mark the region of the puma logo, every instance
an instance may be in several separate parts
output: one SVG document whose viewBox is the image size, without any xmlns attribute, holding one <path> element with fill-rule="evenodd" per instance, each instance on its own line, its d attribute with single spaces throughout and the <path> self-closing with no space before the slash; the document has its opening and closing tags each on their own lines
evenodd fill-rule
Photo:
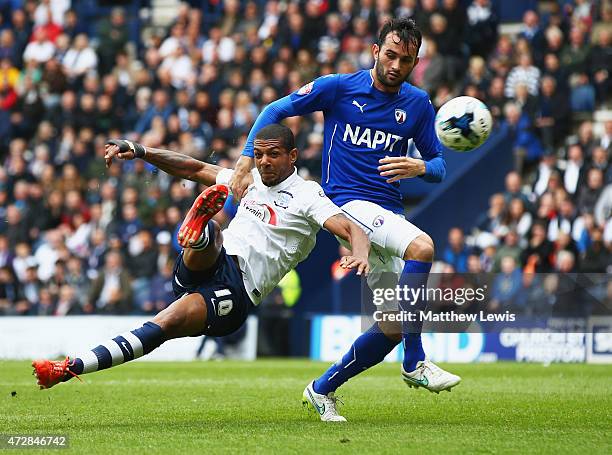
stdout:
<svg viewBox="0 0 612 455">
<path fill-rule="evenodd" d="M 364 109 L 366 105 L 365 103 L 362 105 L 361 105 L 355 100 L 353 100 L 351 104 L 357 107 L 358 107 L 362 114 L 363 112 L 364 114 Z"/>
</svg>

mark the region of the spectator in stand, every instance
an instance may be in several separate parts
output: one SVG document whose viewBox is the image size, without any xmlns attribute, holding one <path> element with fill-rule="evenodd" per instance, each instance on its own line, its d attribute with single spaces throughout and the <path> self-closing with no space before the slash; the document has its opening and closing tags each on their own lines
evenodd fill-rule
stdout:
<svg viewBox="0 0 612 455">
<path fill-rule="evenodd" d="M 555 175 L 559 176 L 560 172 L 557 166 L 557 158 L 555 154 L 547 151 L 543 156 L 539 163 L 534 180 L 533 191 L 534 195 L 537 197 L 541 196 L 549 187 L 550 179 Z"/>
<path fill-rule="evenodd" d="M 555 264 L 557 259 L 562 252 L 569 252 L 573 254 L 574 260 L 574 265 L 577 267 L 579 263 L 579 252 L 577 244 L 570 235 L 564 232 L 559 232 L 557 239 L 553 243 L 554 251 L 552 260 Z"/>
<path fill-rule="evenodd" d="M 0 268 L 0 314 L 12 315 L 24 313 L 24 303 L 20 285 L 13 273 L 11 268 L 7 266 Z M 29 309 L 29 305 L 25 302 L 25 313 Z"/>
<path fill-rule="evenodd" d="M 167 121 L 173 110 L 173 107 L 169 99 L 168 93 L 161 89 L 157 89 L 153 95 L 153 103 L 139 118 L 134 130 L 137 134 L 141 135 L 150 129 L 153 119 L 158 115 L 163 121 Z"/>
<path fill-rule="evenodd" d="M 571 118 L 571 114 L 567 96 L 556 90 L 556 82 L 554 78 L 550 76 L 544 76 L 541 81 L 541 91 L 538 103 L 535 121 L 535 126 L 539 131 L 539 135 L 546 150 L 552 150 L 561 143 L 566 136 L 569 130 L 569 122 Z"/>
<path fill-rule="evenodd" d="M 53 314 L 55 316 L 77 315 L 82 314 L 82 309 L 76 294 L 76 289 L 67 284 L 60 287 Z"/>
<path fill-rule="evenodd" d="M 591 84 L 587 73 L 584 72 L 573 75 L 570 79 L 569 83 L 571 88 L 570 101 L 571 108 L 573 112 L 579 112 L 590 113 L 594 111 L 596 99 L 595 88 Z"/>
<path fill-rule="evenodd" d="M 486 102 L 490 110 L 495 124 L 499 124 L 503 121 L 504 115 L 504 107 L 508 101 L 504 94 L 504 80 L 500 77 L 494 77 L 489 85 Z"/>
<path fill-rule="evenodd" d="M 15 62 L 17 62 L 17 55 L 15 41 L 13 31 L 10 29 L 5 29 L 0 32 L 0 59 L 4 60 L 7 59 L 11 66 Z M 18 72 L 16 68 L 14 70 Z"/>
<path fill-rule="evenodd" d="M 524 201 L 520 198 L 512 198 L 509 204 L 507 214 L 503 222 L 503 225 L 506 231 L 515 231 L 522 237 L 526 236 L 531 228 L 532 220 L 532 215 L 526 210 Z"/>
<path fill-rule="evenodd" d="M 143 229 L 138 232 L 137 236 L 132 237 L 136 244 L 133 248 L 137 251 L 129 257 L 127 263 L 130 274 L 134 279 L 132 285 L 135 307 L 146 311 L 145 305 L 149 298 L 151 283 L 152 278 L 157 274 L 157 253 L 152 235 L 148 230 Z"/>
<path fill-rule="evenodd" d="M 508 98 L 514 98 L 516 93 L 516 89 L 518 85 L 525 84 L 530 95 L 537 96 L 538 92 L 541 73 L 540 69 L 533 65 L 531 54 L 525 53 L 520 55 L 518 59 L 519 65 L 513 68 L 508 75 L 505 88 L 505 96 Z"/>
<path fill-rule="evenodd" d="M 1 228 L 4 235 L 8 238 L 9 244 L 14 245 L 21 242 L 29 242 L 29 239 L 25 223 L 20 210 L 14 205 L 8 205 L 6 213 L 6 224 Z"/>
<path fill-rule="evenodd" d="M 424 35 L 429 35 L 431 31 L 430 26 L 431 22 L 431 18 L 437 11 L 437 0 L 420 0 L 419 5 L 416 9 L 414 13 L 414 19 Z"/>
<path fill-rule="evenodd" d="M 608 158 L 608 153 L 603 147 L 599 146 L 594 148 L 591 157 L 589 164 L 590 167 L 600 169 L 604 175 L 604 186 L 612 182 L 612 168 L 609 166 L 610 162 Z"/>
<path fill-rule="evenodd" d="M 94 50 L 90 47 L 87 35 L 81 33 L 75 37 L 73 44 L 65 55 L 62 60 L 62 65 L 67 76 L 70 82 L 73 87 L 79 88 L 86 73 L 97 70 L 98 58 Z"/>
<path fill-rule="evenodd" d="M 452 266 L 456 273 L 467 273 L 467 259 L 469 255 L 469 252 L 465 244 L 464 234 L 461 228 L 456 227 L 449 230 L 448 241 L 448 245 L 443 253 L 443 258 L 444 262 Z"/>
<path fill-rule="evenodd" d="M 159 272 L 153 277 L 149 288 L 150 292 L 149 299 L 143 307 L 143 311 L 147 313 L 156 313 L 163 310 L 173 302 L 175 298 L 173 291 L 173 275 L 174 261 L 170 260 L 165 263 Z"/>
<path fill-rule="evenodd" d="M 534 96 L 529 93 L 527 85 L 520 83 L 515 87 L 515 91 L 514 102 L 521 108 L 521 112 L 526 115 L 529 121 L 530 125 L 534 125 L 538 111 L 538 98 Z"/>
<path fill-rule="evenodd" d="M 532 10 L 527 10 L 523 15 L 523 21 L 521 26 L 521 30 L 518 35 L 519 37 L 524 38 L 528 41 L 534 53 L 534 58 L 536 62 L 541 62 L 543 58 L 543 54 L 545 46 L 545 40 L 544 31 L 540 25 L 540 19 L 537 13 Z"/>
<path fill-rule="evenodd" d="M 517 198 L 521 199 L 526 206 L 529 206 L 530 202 L 527 195 L 523 192 L 522 187 L 522 179 L 519 173 L 513 171 L 507 174 L 505 180 L 505 187 L 504 198 L 507 204 L 509 204 L 511 200 Z"/>
<path fill-rule="evenodd" d="M 491 301 L 489 302 L 487 310 L 491 312 L 500 312 L 509 311 L 520 314 L 524 308 L 518 308 L 519 296 L 522 286 L 522 276 L 521 271 L 515 260 L 512 256 L 506 256 L 501 259 L 500 273 L 496 277 L 493 284 L 491 296 Z"/>
<path fill-rule="evenodd" d="M 612 89 L 612 85 L 610 75 L 612 71 L 612 31 L 602 27 L 596 37 L 596 44 L 592 47 L 590 55 L 590 68 L 593 78 L 593 82 L 595 86 L 597 95 L 597 101 L 602 103 L 609 99 Z"/>
<path fill-rule="evenodd" d="M 459 0 L 442 0 L 441 5 L 438 11 L 444 16 L 447 21 L 448 29 L 450 31 L 452 38 L 455 43 L 463 42 L 467 18 L 465 9 L 461 6 Z M 466 52 L 463 48 L 461 52 Z"/>
<path fill-rule="evenodd" d="M 539 140 L 532 130 L 532 126 L 527 115 L 523 114 L 519 105 L 509 101 L 504 107 L 504 120 L 501 124 L 509 129 L 513 143 L 513 149 L 515 156 L 515 166 L 517 170 L 522 170 L 525 161 L 531 163 L 540 157 L 543 153 L 543 149 Z"/>
<path fill-rule="evenodd" d="M 510 229 L 503 239 L 504 242 L 502 246 L 495 251 L 494 259 L 492 271 L 498 274 L 501 270 L 501 262 L 503 258 L 508 257 L 514 258 L 515 264 L 520 264 L 520 261 L 522 250 L 519 244 L 520 238 L 516 231 Z"/>
<path fill-rule="evenodd" d="M 236 48 L 235 42 L 227 36 L 224 36 L 222 30 L 217 27 L 213 27 L 209 33 L 209 39 L 205 41 L 202 47 L 202 59 L 204 63 L 224 63 L 231 62 L 235 56 Z"/>
<path fill-rule="evenodd" d="M 111 314 L 129 314 L 132 310 L 132 292 L 129 273 L 123 267 L 123 260 L 120 253 L 116 251 L 110 251 L 105 258 L 105 266 L 98 277 L 93 281 L 87 304 L 84 310 L 88 313 Z"/>
<path fill-rule="evenodd" d="M 612 263 L 612 254 L 605 246 L 603 240 L 603 233 L 602 229 L 598 227 L 594 227 L 591 231 L 591 244 L 581 259 L 579 268 L 581 272 L 588 273 L 605 273 L 607 269 Z"/>
<path fill-rule="evenodd" d="M 53 57 L 56 49 L 54 44 L 48 39 L 46 31 L 40 28 L 34 32 L 34 40 L 27 45 L 23 54 L 23 58 L 26 63 L 32 61 L 38 63 L 43 63 Z"/>
<path fill-rule="evenodd" d="M 544 61 L 543 74 L 551 77 L 555 80 L 557 89 L 558 91 L 562 92 L 568 89 L 569 86 L 568 75 L 564 68 L 561 67 L 559 59 L 555 54 L 546 54 Z"/>
<path fill-rule="evenodd" d="M 69 9 L 64 13 L 63 24 L 63 33 L 65 34 L 72 40 L 78 35 L 83 33 L 87 34 L 87 28 L 84 22 L 79 20 L 79 18 L 75 10 Z"/>
<path fill-rule="evenodd" d="M 438 52 L 436 42 L 425 37 L 423 48 L 425 53 L 420 59 L 419 63 L 412 72 L 411 77 L 416 85 L 433 94 L 447 78 L 447 71 L 445 59 Z"/>
<path fill-rule="evenodd" d="M 532 226 L 530 238 L 528 245 L 523 251 L 521 258 L 521 262 L 525 273 L 545 273 L 551 271 L 551 256 L 553 252 L 553 246 L 546 236 L 546 225 L 540 221 L 536 221 Z"/>
<path fill-rule="evenodd" d="M 30 257 L 27 262 L 24 279 L 22 281 L 22 292 L 24 300 L 28 306 L 28 312 L 39 305 L 40 299 L 40 292 L 44 284 L 38 279 L 37 272 L 37 264 L 35 259 Z"/>
<path fill-rule="evenodd" d="M 498 33 L 497 29 L 498 23 L 498 19 L 492 8 L 490 0 L 474 0 L 467 10 L 467 16 L 468 20 L 466 32 L 466 40 L 472 54 L 479 55 L 486 58 L 493 49 L 497 41 Z"/>
<path fill-rule="evenodd" d="M 573 27 L 570 32 L 569 37 L 569 43 L 564 46 L 559 57 L 562 65 L 569 74 L 576 73 L 583 73 L 587 72 L 590 54 L 590 46 L 587 42 L 586 44 L 583 30 L 578 27 Z"/>
<path fill-rule="evenodd" d="M 594 213 L 595 206 L 603 190 L 603 174 L 601 170 L 596 168 L 592 168 L 587 172 L 586 185 L 580 187 L 578 192 L 577 203 L 578 207 L 580 207 L 581 213 Z"/>
<path fill-rule="evenodd" d="M 564 186 L 567 192 L 572 196 L 577 195 L 577 191 L 585 180 L 585 168 L 584 164 L 583 151 L 581 145 L 575 144 L 568 147 L 567 157 L 567 161 L 565 165 L 564 173 L 563 177 L 564 181 Z"/>
<path fill-rule="evenodd" d="M 578 231 L 582 223 L 581 221 L 577 222 L 578 213 L 576 212 L 574 204 L 570 198 L 566 198 L 561 201 L 558 210 L 550 220 L 548 226 L 548 231 L 547 238 L 552 241 L 556 241 L 561 232 L 567 234 L 575 238 L 579 237 Z"/>
<path fill-rule="evenodd" d="M 97 50 L 100 61 L 99 70 L 100 74 L 105 74 L 111 71 L 117 55 L 124 50 L 128 40 L 128 30 L 126 26 L 125 15 L 125 11 L 121 8 L 113 8 L 109 18 L 104 18 L 99 22 L 98 27 L 99 46 Z"/>
<path fill-rule="evenodd" d="M 486 213 L 482 214 L 478 220 L 476 225 L 480 230 L 494 234 L 498 238 L 506 234 L 503 222 L 506 210 L 506 202 L 503 194 L 497 193 L 491 196 L 489 200 L 489 207 Z"/>
</svg>

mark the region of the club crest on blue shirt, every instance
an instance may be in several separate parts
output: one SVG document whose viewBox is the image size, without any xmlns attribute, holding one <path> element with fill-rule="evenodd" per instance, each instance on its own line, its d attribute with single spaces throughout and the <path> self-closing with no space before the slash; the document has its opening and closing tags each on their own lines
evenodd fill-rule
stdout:
<svg viewBox="0 0 612 455">
<path fill-rule="evenodd" d="M 314 81 L 311 82 L 301 87 L 297 92 L 298 95 L 305 95 L 309 94 L 312 90 L 314 83 Z"/>
<path fill-rule="evenodd" d="M 405 110 L 395 108 L 395 118 L 398 124 L 402 124 L 405 122 L 407 115 Z"/>
</svg>

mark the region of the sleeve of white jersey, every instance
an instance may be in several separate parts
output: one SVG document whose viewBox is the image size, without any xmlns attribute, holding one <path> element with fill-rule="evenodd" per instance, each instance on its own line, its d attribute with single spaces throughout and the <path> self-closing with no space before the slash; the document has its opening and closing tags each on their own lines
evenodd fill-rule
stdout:
<svg viewBox="0 0 612 455">
<path fill-rule="evenodd" d="M 310 180 L 304 185 L 305 191 L 303 195 L 304 206 L 304 213 L 307 218 L 322 227 L 325 222 L 330 218 L 338 214 L 342 214 L 342 210 L 327 197 L 319 184 Z"/>
</svg>

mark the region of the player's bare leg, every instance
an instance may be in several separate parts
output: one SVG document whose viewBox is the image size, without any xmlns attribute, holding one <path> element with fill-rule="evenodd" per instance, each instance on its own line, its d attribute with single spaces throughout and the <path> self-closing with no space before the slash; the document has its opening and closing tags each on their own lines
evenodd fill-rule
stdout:
<svg viewBox="0 0 612 455">
<path fill-rule="evenodd" d="M 183 251 L 183 262 L 190 270 L 197 271 L 204 271 L 210 269 L 215 263 L 221 251 L 223 239 L 220 227 L 215 221 L 211 221 L 206 226 L 208 241 L 206 247 L 200 250 L 191 248 L 185 248 Z"/>
<path fill-rule="evenodd" d="M 67 358 L 61 361 L 37 360 L 32 363 L 40 388 L 48 388 L 77 376 L 112 367 L 135 359 L 147 354 L 169 339 L 198 335 L 207 322 L 207 307 L 203 296 L 197 292 L 182 296 L 168 307 L 138 329 L 124 333 L 79 356 Z M 199 195 L 181 227 L 178 241 L 186 248 L 183 252 L 183 265 L 193 271 L 206 271 L 215 265 L 222 247 L 222 237 L 218 224 L 209 220 L 222 208 L 227 195 L 227 187 L 215 186 L 209 188 Z"/>
</svg>

